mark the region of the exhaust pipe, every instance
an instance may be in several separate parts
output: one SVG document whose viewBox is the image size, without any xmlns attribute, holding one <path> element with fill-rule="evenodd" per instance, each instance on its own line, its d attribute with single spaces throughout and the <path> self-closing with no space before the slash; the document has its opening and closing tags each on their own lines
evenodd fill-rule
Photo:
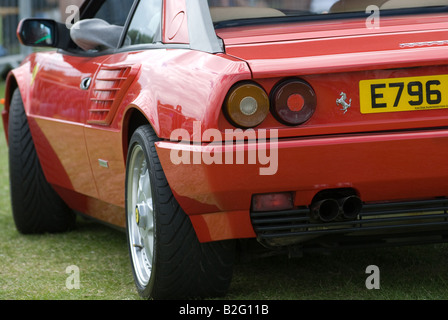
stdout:
<svg viewBox="0 0 448 320">
<path fill-rule="evenodd" d="M 316 203 L 311 206 L 311 212 L 314 219 L 319 219 L 324 222 L 329 222 L 333 221 L 339 216 L 340 210 L 340 206 L 338 201 L 334 199 L 326 199 Z"/>
<path fill-rule="evenodd" d="M 359 197 L 355 196 L 350 196 L 338 200 L 334 199 L 325 199 L 321 201 L 315 203 L 311 205 L 311 214 L 312 218 L 316 220 L 320 220 L 325 223 L 336 221 L 352 220 L 356 220 L 361 212 L 363 205 L 362 201 Z"/>
<path fill-rule="evenodd" d="M 339 204 L 341 209 L 342 215 L 343 218 L 347 220 L 356 220 L 359 215 L 360 214 L 363 207 L 363 203 L 361 199 L 359 197 L 355 196 L 350 196 L 339 200 Z"/>
</svg>

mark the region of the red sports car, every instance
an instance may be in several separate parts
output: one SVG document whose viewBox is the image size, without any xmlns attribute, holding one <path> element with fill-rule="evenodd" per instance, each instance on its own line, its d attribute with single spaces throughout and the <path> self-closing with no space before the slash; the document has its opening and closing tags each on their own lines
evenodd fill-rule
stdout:
<svg viewBox="0 0 448 320">
<path fill-rule="evenodd" d="M 19 24 L 18 36 L 24 45 L 56 48 L 32 54 L 8 75 L 5 106 L 2 115 L 9 146 L 12 209 L 16 225 L 21 233 L 63 232 L 74 227 L 76 212 L 126 230 L 137 291 L 145 298 L 211 297 L 225 294 L 229 286 L 236 251 L 252 248 L 295 254 L 320 248 L 374 246 L 437 242 L 448 240 L 448 0 L 302 0 L 298 1 L 280 0 L 87 0 L 64 22 L 28 18 Z"/>
</svg>

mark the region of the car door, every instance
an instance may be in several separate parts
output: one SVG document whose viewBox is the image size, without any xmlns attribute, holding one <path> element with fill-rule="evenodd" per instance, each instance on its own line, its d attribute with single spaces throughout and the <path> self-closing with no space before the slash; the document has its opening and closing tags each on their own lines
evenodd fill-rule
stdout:
<svg viewBox="0 0 448 320">
<path fill-rule="evenodd" d="M 163 0 L 141 0 L 136 3 L 135 9 L 129 22 L 123 38 L 123 46 L 115 53 L 105 56 L 92 81 L 89 102 L 86 109 L 85 130 L 85 138 L 92 171 L 97 186 L 100 199 L 107 203 L 120 207 L 124 207 L 124 191 L 123 191 L 125 171 L 123 155 L 127 152 L 123 150 L 121 121 L 122 111 L 133 99 L 128 95 L 128 91 L 139 74 L 143 60 L 151 60 L 151 52 L 160 51 L 156 47 L 148 49 L 151 45 L 161 41 L 162 10 Z"/>
<path fill-rule="evenodd" d="M 100 70 L 109 55 L 94 51 L 86 52 L 79 49 L 69 52 L 57 51 L 37 56 L 33 74 L 33 96 L 30 115 L 36 122 L 40 132 L 51 147 L 52 152 L 58 156 L 58 168 L 49 164 L 44 166 L 49 182 L 64 188 L 92 197 L 97 198 L 98 193 L 91 167 L 86 143 L 84 127 L 91 117 L 88 111 L 92 102 L 91 91 L 92 85 L 92 79 L 101 74 Z M 106 19 L 111 23 L 124 25 L 133 4 L 133 0 L 120 1 L 116 0 L 105 0 L 101 5 L 91 6 L 93 11 L 87 11 L 86 15 L 93 18 Z M 61 180 L 61 171 L 66 176 Z"/>
<path fill-rule="evenodd" d="M 96 73 L 97 66 L 104 59 L 100 57 L 92 59 L 70 56 L 59 53 L 53 53 L 47 55 L 43 61 L 38 61 L 35 67 L 34 92 L 31 102 L 30 116 L 36 121 L 37 125 L 45 139 L 58 158 L 62 170 L 55 171 L 54 165 L 44 165 L 49 182 L 70 190 L 74 190 L 85 195 L 96 197 L 97 193 L 92 174 L 85 144 L 83 124 L 86 115 L 83 107 L 89 96 L 88 91 L 80 85 Z M 61 179 L 61 171 L 66 175 L 65 179 Z"/>
</svg>

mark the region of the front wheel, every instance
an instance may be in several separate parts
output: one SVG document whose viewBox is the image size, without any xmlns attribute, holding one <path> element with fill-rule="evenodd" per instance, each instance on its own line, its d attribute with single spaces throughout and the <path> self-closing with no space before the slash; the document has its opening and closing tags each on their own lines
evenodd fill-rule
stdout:
<svg viewBox="0 0 448 320">
<path fill-rule="evenodd" d="M 148 124 L 137 129 L 130 142 L 127 163 L 126 186 L 126 207 L 128 243 L 134 278 L 139 293 L 143 298 L 164 299 L 199 298 L 212 297 L 225 295 L 231 282 L 235 249 L 235 241 L 227 241 L 201 244 L 198 240 L 189 218 L 179 205 L 173 195 L 159 161 L 154 143 L 159 139 Z"/>
</svg>

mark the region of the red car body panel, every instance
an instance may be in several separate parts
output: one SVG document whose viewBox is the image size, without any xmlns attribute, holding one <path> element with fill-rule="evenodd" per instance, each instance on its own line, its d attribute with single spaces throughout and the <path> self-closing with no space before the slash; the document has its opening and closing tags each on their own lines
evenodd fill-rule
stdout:
<svg viewBox="0 0 448 320">
<path fill-rule="evenodd" d="M 445 74 L 448 52 L 448 46 L 444 45 L 433 46 L 399 47 L 403 43 L 426 43 L 443 39 L 448 31 L 448 24 L 444 15 L 430 15 L 425 17 L 385 18 L 381 20 L 381 32 L 366 29 L 364 21 L 296 24 L 292 26 L 240 28 L 218 30 L 218 35 L 225 41 L 227 53 L 247 61 L 255 78 L 270 92 L 275 84 L 285 77 L 298 76 L 310 83 L 316 92 L 319 102 L 317 113 L 307 124 L 298 128 L 283 128 L 279 134 L 283 137 L 383 130 L 398 130 L 406 128 L 439 126 L 446 124 L 446 112 L 442 110 L 431 112 L 423 117 L 420 113 L 396 114 L 386 113 L 366 116 L 360 113 L 341 114 L 334 107 L 334 99 L 342 90 L 351 93 L 353 101 L 359 104 L 359 81 L 369 79 L 382 79 L 429 75 Z M 277 122 L 267 120 L 259 128 L 270 128 L 278 126 Z"/>
<path fill-rule="evenodd" d="M 207 166 L 189 165 L 175 166 L 170 159 L 170 151 L 176 147 L 198 153 L 200 149 L 163 142 L 157 146 L 161 161 L 164 165 L 170 185 L 177 195 L 178 200 L 190 215 L 200 215 L 192 218 L 201 240 L 221 240 L 225 232 L 219 227 L 224 219 L 227 225 L 232 225 L 236 215 L 241 218 L 239 228 L 232 228 L 227 231 L 227 237 L 235 231 L 241 238 L 254 236 L 250 226 L 251 195 L 278 192 L 293 191 L 295 195 L 295 206 L 308 206 L 317 192 L 328 189 L 351 188 L 357 190 L 361 198 L 366 202 L 397 201 L 405 201 L 411 199 L 427 199 L 448 190 L 448 170 L 445 166 L 448 152 L 445 147 L 448 142 L 448 130 L 441 129 L 433 131 L 415 131 L 403 133 L 359 134 L 326 137 L 286 139 L 279 142 L 279 165 L 277 175 L 267 177 L 259 176 L 259 165 L 211 165 Z M 185 184 L 185 176 L 194 175 L 193 186 Z M 212 211 L 222 215 L 209 215 Z M 257 147 L 249 144 L 246 148 Z"/>
<path fill-rule="evenodd" d="M 21 69 L 26 75 L 38 65 L 46 65 L 38 73 L 33 82 L 32 90 L 22 92 L 33 136 L 38 137 L 36 147 L 45 174 L 49 182 L 56 187 L 65 202 L 72 203 L 72 208 L 107 222 L 124 227 L 124 194 L 125 160 L 128 146 L 124 143 L 123 134 L 127 130 L 126 113 L 136 109 L 143 113 L 152 124 L 159 137 L 169 139 L 172 131 L 179 128 L 193 128 L 193 121 L 200 121 L 206 126 L 216 126 L 222 101 L 232 84 L 238 81 L 250 79 L 250 71 L 244 62 L 223 56 L 185 50 L 157 50 L 98 57 L 97 68 L 105 65 L 109 68 L 114 67 L 139 65 L 141 70 L 129 89 L 109 127 L 88 123 L 88 100 L 92 99 L 90 93 L 86 94 L 78 87 L 84 77 L 92 76 L 95 80 L 96 69 L 85 70 L 84 58 L 70 57 L 70 62 L 61 60 L 61 54 L 36 54 L 19 69 L 14 71 L 15 79 L 20 79 Z M 179 74 L 173 74 L 174 80 L 168 84 L 165 80 L 165 67 L 172 67 Z M 194 92 L 188 99 L 182 99 L 181 105 L 177 92 Z M 120 213 L 118 218 L 111 213 L 105 218 L 101 211 L 110 211 L 110 206 Z M 52 101 L 42 104 L 49 92 L 59 92 Z M 107 159 L 110 165 L 107 169 L 98 166 L 98 159 Z M 141 63 L 143 61 L 152 62 L 159 59 L 159 65 Z M 223 90 L 210 91 L 210 88 L 222 86 Z M 186 66 L 184 70 L 177 66 Z M 25 82 L 20 87 L 26 88 Z M 172 91 L 171 95 L 165 93 Z M 107 207 L 101 210 L 101 206 Z"/>
<path fill-rule="evenodd" d="M 425 45 L 400 48 L 400 44 L 439 41 L 448 35 L 447 14 L 385 17 L 380 30 L 367 30 L 364 19 L 320 21 L 316 22 L 218 29 L 216 34 L 224 41 L 226 53 L 215 54 L 185 49 L 160 49 L 119 53 L 91 58 L 62 55 L 56 52 L 34 54 L 9 75 L 6 104 L 3 120 L 7 129 L 7 113 L 12 88 L 17 84 L 20 89 L 39 157 L 47 179 L 66 202 L 74 209 L 117 226 L 125 226 L 124 191 L 128 132 L 132 115 L 137 111 L 144 115 L 162 141 L 157 144 L 157 151 L 169 183 L 180 205 L 190 217 L 201 242 L 256 237 L 250 218 L 252 195 L 281 192 L 294 192 L 295 206 L 308 206 L 318 192 L 326 189 L 349 188 L 355 189 L 364 202 L 419 200 L 448 195 L 448 150 L 447 109 L 412 112 L 383 113 L 366 115 L 359 113 L 359 84 L 361 80 L 413 77 L 448 74 L 448 45 Z M 280 80 L 294 76 L 306 80 L 314 89 L 318 99 L 318 107 L 312 119 L 300 127 L 288 127 L 279 123 L 272 115 L 257 129 L 278 129 L 278 171 L 273 176 L 260 176 L 258 165 L 175 165 L 170 157 L 173 150 L 195 153 L 209 153 L 209 141 L 200 139 L 201 133 L 209 129 L 235 129 L 224 117 L 221 106 L 230 88 L 239 81 L 254 80 L 269 93 Z M 185 1 L 165 1 L 164 28 L 164 43 L 189 43 Z M 93 87 L 102 81 L 103 77 L 116 76 L 115 72 L 127 72 L 118 96 L 95 95 L 92 90 L 84 91 L 79 87 L 84 78 L 92 77 Z M 350 112 L 345 114 L 334 104 L 342 90 L 354 101 Z M 175 129 L 186 129 L 195 145 L 168 141 Z M 224 146 L 214 148 L 219 153 L 258 149 L 253 143 L 238 143 L 229 150 Z M 106 116 L 94 111 L 93 103 L 109 103 L 116 107 Z M 195 123 L 201 124 L 199 137 L 194 131 Z M 107 161 L 107 168 L 98 165 L 99 160 Z"/>
</svg>

